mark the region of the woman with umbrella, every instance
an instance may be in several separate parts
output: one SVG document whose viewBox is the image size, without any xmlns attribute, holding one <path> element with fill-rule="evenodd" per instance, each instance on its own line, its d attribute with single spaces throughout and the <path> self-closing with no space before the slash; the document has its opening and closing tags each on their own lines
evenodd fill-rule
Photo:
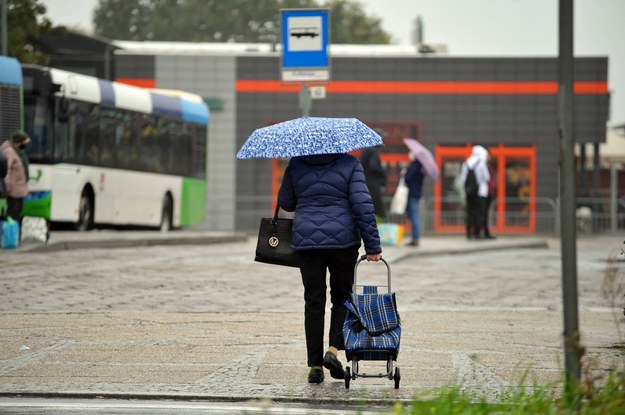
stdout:
<svg viewBox="0 0 625 415">
<path fill-rule="evenodd" d="M 292 236 L 292 246 L 300 255 L 300 271 L 304 288 L 305 310 L 305 330 L 309 383 L 321 383 L 324 379 L 323 367 L 328 368 L 332 378 L 344 380 L 344 369 L 337 356 L 338 351 L 344 349 L 342 329 L 347 311 L 344 304 L 351 294 L 354 277 L 353 273 L 362 239 L 367 261 L 380 261 L 381 249 L 372 200 L 366 184 L 362 165 L 355 156 L 345 154 L 351 150 L 382 144 L 381 137 L 357 119 L 303 117 L 256 130 L 239 152 L 237 158 L 262 157 L 292 157 L 284 173 L 282 184 L 278 194 L 278 203 L 283 210 L 295 213 Z M 329 270 L 330 296 L 332 305 L 329 332 L 329 347 L 324 355 L 324 327 L 327 283 L 326 275 Z M 282 148 L 284 153 L 275 153 L 276 148 Z"/>
<path fill-rule="evenodd" d="M 419 246 L 420 233 L 419 210 L 419 202 L 422 196 L 422 186 L 426 171 L 432 177 L 437 180 L 439 176 L 439 170 L 430 151 L 414 139 L 405 138 L 404 141 L 410 151 L 409 156 L 411 163 L 405 173 L 404 178 L 405 183 L 408 188 L 408 201 L 406 210 L 411 223 L 412 241 L 408 244 L 415 247 Z"/>
</svg>

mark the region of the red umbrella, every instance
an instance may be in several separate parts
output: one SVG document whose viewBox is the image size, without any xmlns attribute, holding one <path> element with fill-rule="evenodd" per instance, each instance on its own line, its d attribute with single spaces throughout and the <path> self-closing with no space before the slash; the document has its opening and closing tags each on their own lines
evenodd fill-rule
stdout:
<svg viewBox="0 0 625 415">
<path fill-rule="evenodd" d="M 435 181 L 438 180 L 440 174 L 439 169 L 431 152 L 419 142 L 417 140 L 409 138 L 404 138 L 403 140 L 406 145 L 409 149 L 412 154 L 419 160 L 427 174 L 432 177 Z"/>
</svg>

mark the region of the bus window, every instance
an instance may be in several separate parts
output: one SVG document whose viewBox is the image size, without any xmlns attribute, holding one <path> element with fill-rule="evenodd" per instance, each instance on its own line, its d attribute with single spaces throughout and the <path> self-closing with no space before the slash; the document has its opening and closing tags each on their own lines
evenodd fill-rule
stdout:
<svg viewBox="0 0 625 415">
<path fill-rule="evenodd" d="M 101 110 L 100 117 L 99 146 L 100 150 L 100 165 L 104 167 L 116 167 L 116 151 L 115 147 L 118 131 L 119 115 L 115 109 L 106 108 Z"/>
<path fill-rule="evenodd" d="M 192 125 L 191 128 L 191 148 L 192 146 L 191 154 L 192 160 L 191 169 L 192 167 L 191 175 L 192 177 L 202 179 L 206 177 L 206 173 L 205 169 L 206 163 L 206 128 L 202 126 Z"/>
<path fill-rule="evenodd" d="M 160 173 L 164 171 L 160 163 L 161 155 L 161 149 L 157 141 L 155 122 L 155 117 L 148 114 L 142 114 L 141 118 L 141 122 L 138 126 L 138 140 L 140 151 L 140 163 L 146 171 Z"/>
<path fill-rule="evenodd" d="M 51 113 L 45 99 L 26 96 L 24 99 L 24 113 L 25 129 L 31 138 L 31 141 L 26 148 L 30 160 L 36 163 L 50 163 L 52 155 L 51 128 Z"/>
<path fill-rule="evenodd" d="M 99 158 L 98 140 L 99 134 L 99 108 L 91 104 L 86 104 L 88 111 L 81 126 L 80 143 L 80 147 L 78 155 L 78 161 L 88 165 L 97 165 Z"/>
</svg>

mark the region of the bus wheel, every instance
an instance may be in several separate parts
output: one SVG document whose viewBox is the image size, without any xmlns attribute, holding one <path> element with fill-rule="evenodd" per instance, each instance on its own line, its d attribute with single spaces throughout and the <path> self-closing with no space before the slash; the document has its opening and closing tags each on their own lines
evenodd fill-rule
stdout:
<svg viewBox="0 0 625 415">
<path fill-rule="evenodd" d="M 162 213 L 160 227 L 160 231 L 165 232 L 171 231 L 173 227 L 173 203 L 170 195 L 166 195 L 163 202 Z"/>
<path fill-rule="evenodd" d="M 93 226 L 94 214 L 93 205 L 94 205 L 92 197 L 86 189 L 82 194 L 79 205 L 79 216 L 78 221 L 76 225 L 76 229 L 80 231 L 85 231 L 91 229 Z"/>
</svg>

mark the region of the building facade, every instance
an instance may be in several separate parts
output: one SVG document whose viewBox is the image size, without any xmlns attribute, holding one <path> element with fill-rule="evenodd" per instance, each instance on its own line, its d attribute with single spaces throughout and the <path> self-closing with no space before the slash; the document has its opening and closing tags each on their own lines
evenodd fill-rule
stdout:
<svg viewBox="0 0 625 415">
<path fill-rule="evenodd" d="M 433 152 L 441 170 L 441 181 L 426 180 L 423 212 L 426 217 L 425 232 L 463 232 L 463 208 L 455 184 L 461 162 L 468 156 L 472 145 L 479 144 L 489 148 L 497 179 L 497 199 L 491 215 L 491 228 L 497 233 L 532 233 L 552 228 L 554 203 L 557 199 L 559 182 L 558 83 L 557 58 L 491 58 L 424 56 L 403 54 L 345 53 L 335 52 L 331 60 L 331 82 L 326 83 L 326 99 L 314 100 L 310 116 L 358 118 L 381 133 L 385 143 L 382 156 L 388 175 L 386 194 L 389 200 L 397 184 L 401 168 L 408 163 L 407 150 L 401 139 L 405 137 L 416 138 Z M 301 116 L 299 97 L 302 86 L 280 82 L 280 54 L 267 50 L 220 51 L 209 49 L 127 42 L 117 42 L 115 61 L 116 80 L 142 86 L 186 90 L 204 96 L 211 107 L 208 159 L 208 204 L 205 228 L 219 230 L 252 230 L 257 226 L 258 218 L 271 213 L 286 161 L 282 160 L 235 160 L 235 154 L 255 128 Z M 581 57 L 575 59 L 575 143 L 601 143 L 605 141 L 609 111 L 608 60 L 604 57 Z M 399 222 L 403 218 L 388 218 Z"/>
</svg>

